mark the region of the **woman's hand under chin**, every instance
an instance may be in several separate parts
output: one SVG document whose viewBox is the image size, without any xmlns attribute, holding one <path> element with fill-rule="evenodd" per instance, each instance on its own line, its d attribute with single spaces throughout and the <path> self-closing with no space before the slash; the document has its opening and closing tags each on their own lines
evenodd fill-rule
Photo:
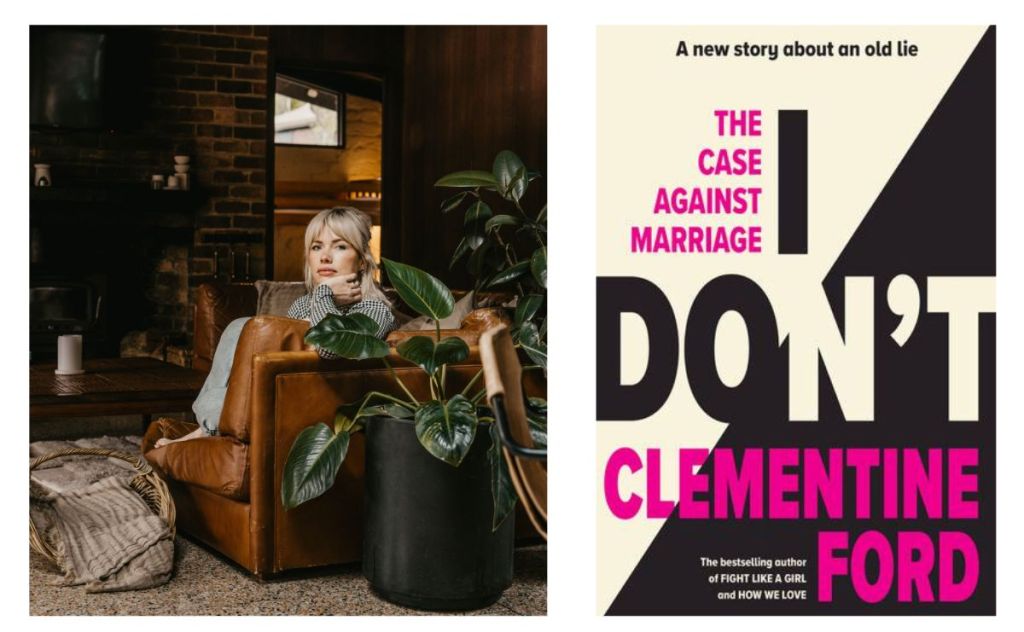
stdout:
<svg viewBox="0 0 1024 632">
<path fill-rule="evenodd" d="M 360 273 L 350 273 L 329 277 L 322 280 L 321 285 L 328 285 L 332 290 L 335 303 L 340 306 L 350 305 L 362 301 Z"/>
</svg>

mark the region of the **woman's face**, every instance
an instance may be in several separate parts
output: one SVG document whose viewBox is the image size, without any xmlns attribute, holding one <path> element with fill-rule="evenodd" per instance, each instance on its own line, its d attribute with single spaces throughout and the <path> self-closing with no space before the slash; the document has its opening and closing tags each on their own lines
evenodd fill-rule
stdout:
<svg viewBox="0 0 1024 632">
<path fill-rule="evenodd" d="M 314 284 L 318 285 L 329 278 L 346 275 L 359 271 L 359 253 L 351 244 L 336 235 L 325 225 L 319 234 L 314 238 L 308 253 L 308 265 L 312 273 Z"/>
</svg>

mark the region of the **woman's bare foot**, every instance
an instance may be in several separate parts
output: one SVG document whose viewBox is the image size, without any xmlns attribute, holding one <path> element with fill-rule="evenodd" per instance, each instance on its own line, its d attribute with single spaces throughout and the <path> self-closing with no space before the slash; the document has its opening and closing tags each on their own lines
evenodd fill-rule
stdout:
<svg viewBox="0 0 1024 632">
<path fill-rule="evenodd" d="M 188 434 L 176 439 L 161 438 L 156 441 L 154 447 L 159 448 L 169 444 L 199 438 L 206 435 L 201 427 Z"/>
</svg>

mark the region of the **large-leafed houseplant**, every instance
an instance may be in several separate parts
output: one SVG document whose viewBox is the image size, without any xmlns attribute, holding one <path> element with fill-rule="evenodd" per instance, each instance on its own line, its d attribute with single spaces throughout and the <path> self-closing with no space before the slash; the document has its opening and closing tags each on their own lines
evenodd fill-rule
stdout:
<svg viewBox="0 0 1024 632">
<path fill-rule="evenodd" d="M 529 195 L 531 183 L 539 179 L 542 174 L 530 170 L 514 152 L 502 149 L 495 157 L 491 171 L 477 170 L 457 171 L 444 176 L 435 183 L 436 187 L 458 190 L 441 204 L 442 214 L 463 212 L 463 236 L 451 258 L 450 268 L 465 258 L 467 271 L 473 279 L 475 291 L 510 288 L 517 296 L 512 333 L 513 339 L 535 364 L 546 368 L 547 358 L 547 204 L 535 193 Z"/>
<path fill-rule="evenodd" d="M 423 370 L 429 384 L 429 398 L 417 398 L 393 368 L 388 344 L 376 337 L 377 323 L 365 315 L 328 316 L 307 333 L 306 341 L 349 359 L 379 359 L 390 370 L 400 396 L 374 391 L 366 394 L 361 400 L 339 407 L 332 424 L 320 423 L 305 429 L 298 435 L 287 458 L 281 488 L 281 501 L 289 509 L 320 496 L 332 487 L 348 450 L 351 434 L 361 430 L 368 419 L 380 416 L 414 420 L 416 437 L 427 452 L 450 466 L 458 467 L 471 448 L 481 423 L 490 421 L 490 411 L 481 405 L 484 395 L 479 372 L 461 391 L 449 391 L 448 366 L 466 360 L 471 350 L 459 337 L 443 337 L 438 322 L 452 313 L 455 301 L 451 292 L 440 280 L 414 267 L 384 259 L 383 264 L 390 283 L 409 308 L 434 320 L 435 330 L 432 336 L 415 336 L 397 345 L 398 355 Z M 497 441 L 493 441 L 490 453 L 492 498 L 494 503 L 492 529 L 497 529 L 514 507 L 516 497 Z M 545 419 L 538 414 L 534 420 L 534 439 L 544 444 L 546 436 Z M 544 401 L 533 399 L 534 410 L 544 411 Z"/>
<path fill-rule="evenodd" d="M 440 280 L 412 266 L 385 259 L 381 261 L 390 283 L 409 308 L 435 321 L 434 336 L 416 336 L 401 343 L 396 350 L 401 357 L 420 367 L 428 375 L 430 398 L 418 401 L 390 366 L 388 345 L 375 337 L 377 324 L 364 315 L 329 316 L 307 333 L 306 341 L 350 359 L 379 358 L 390 371 L 402 396 L 371 391 L 361 400 L 339 407 L 332 424 L 321 423 L 301 431 L 287 458 L 281 492 L 282 504 L 289 509 L 323 494 L 332 487 L 348 449 L 351 434 L 362 429 L 367 418 L 381 415 L 414 420 L 417 437 L 424 448 L 435 457 L 457 468 L 469 450 L 481 422 L 491 421 L 490 411 L 482 405 L 485 392 L 480 383 L 480 372 L 460 392 L 448 392 L 447 366 L 466 360 L 470 348 L 459 337 L 442 338 L 438 322 L 452 313 L 455 302 L 450 289 Z M 474 281 L 474 297 L 482 290 L 511 287 L 517 296 L 513 320 L 513 338 L 536 367 L 547 368 L 547 278 L 546 203 L 534 212 L 524 207 L 528 186 L 541 175 L 528 169 L 516 154 L 505 149 L 496 155 L 491 171 L 474 170 L 454 172 L 439 179 L 434 186 L 460 190 L 443 202 L 441 211 L 447 213 L 464 210 L 463 237 L 451 260 L 452 267 L 464 257 Z M 493 439 L 489 456 L 493 505 L 492 528 L 496 530 L 512 510 L 517 499 L 507 471 L 493 424 L 485 424 Z M 546 447 L 546 402 L 538 398 L 527 398 L 532 437 L 537 447 Z"/>
</svg>

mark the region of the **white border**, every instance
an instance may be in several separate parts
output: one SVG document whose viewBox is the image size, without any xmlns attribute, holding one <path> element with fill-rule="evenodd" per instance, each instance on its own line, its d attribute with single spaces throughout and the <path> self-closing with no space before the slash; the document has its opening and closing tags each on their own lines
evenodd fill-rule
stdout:
<svg viewBox="0 0 1024 632">
<path fill-rule="evenodd" d="M 941 629 L 989 627 L 1007 623 L 1024 615 L 1018 576 L 1022 548 L 1015 535 L 1022 529 L 1020 491 L 1022 459 L 1014 453 L 1024 438 L 1018 418 L 1021 411 L 1020 362 L 1021 338 L 1015 324 L 1024 321 L 1020 275 L 1022 264 L 1020 202 L 1013 193 L 1022 171 L 1020 60 L 1024 32 L 1013 19 L 1012 3 L 982 0 L 898 4 L 890 0 L 859 0 L 853 3 L 732 1 L 720 3 L 631 1 L 579 3 L 525 0 L 516 3 L 379 1 L 368 3 L 308 1 L 288 18 L 282 5 L 181 0 L 149 5 L 50 1 L 8 4 L 2 38 L 8 90 L 3 99 L 4 117 L 13 136 L 4 145 L 3 190 L 6 194 L 2 277 L 10 294 L 2 318 L 7 333 L 3 366 L 5 451 L 3 480 L 7 513 L 0 542 L 5 546 L 2 603 L 8 620 L 28 618 L 27 560 L 23 511 L 26 476 L 24 447 L 27 441 L 26 303 L 28 214 L 27 99 L 13 89 L 28 85 L 28 23 L 379 24 L 548 24 L 548 185 L 551 241 L 550 288 L 551 303 L 550 442 L 555 453 L 550 465 L 550 529 L 548 617 L 533 619 L 495 618 L 483 623 L 489 627 L 528 626 L 560 629 L 572 624 L 607 629 L 638 625 L 659 629 L 678 629 L 683 626 L 853 629 L 864 625 L 892 627 L 909 624 L 901 619 L 811 618 L 712 618 L 708 620 L 647 618 L 640 621 L 595 617 L 594 451 L 594 300 L 595 128 L 595 25 L 604 24 L 997 24 L 998 102 L 998 424 L 998 618 L 930 618 L 926 625 Z M 472 619 L 434 618 L 303 619 L 301 626 L 364 629 L 374 626 L 415 625 L 434 630 L 480 624 Z M 266 619 L 160 618 L 140 622 L 161 627 L 270 626 Z M 18 622 L 45 627 L 119 628 L 141 624 L 131 618 L 78 618 L 72 622 L 42 617 Z"/>
</svg>

